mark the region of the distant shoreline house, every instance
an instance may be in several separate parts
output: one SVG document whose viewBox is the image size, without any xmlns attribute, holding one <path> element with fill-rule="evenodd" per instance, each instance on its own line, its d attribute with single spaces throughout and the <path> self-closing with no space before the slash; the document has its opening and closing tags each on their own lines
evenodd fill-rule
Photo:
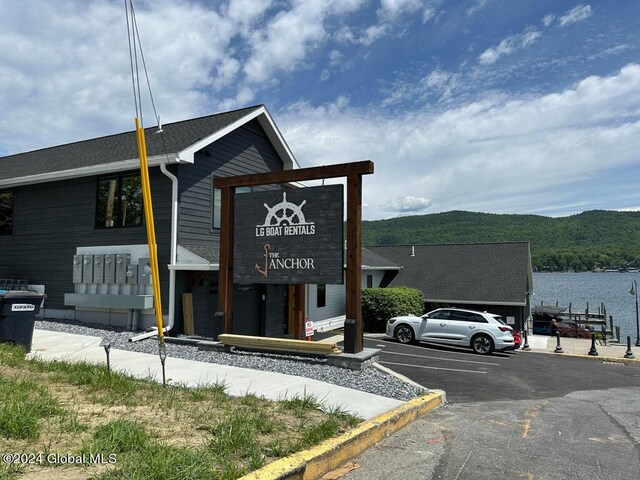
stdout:
<svg viewBox="0 0 640 480">
<path fill-rule="evenodd" d="M 0 278 L 26 279 L 35 288 L 44 289 L 47 297 L 42 314 L 48 318 L 68 319 L 140 329 L 155 325 L 149 276 L 147 243 L 141 199 L 140 172 L 135 132 L 132 131 L 0 158 Z M 220 230 L 220 191 L 213 188 L 213 178 L 299 168 L 298 164 L 266 108 L 259 105 L 233 111 L 163 125 L 163 134 L 156 134 L 155 128 L 146 128 L 147 150 L 154 212 L 165 324 L 175 325 L 174 331 L 184 331 L 183 294 L 192 294 L 194 334 L 212 336 L 212 320 L 217 307 Z M 291 289 L 286 285 L 234 285 L 234 333 L 273 336 L 286 335 L 291 327 L 289 304 Z"/>
</svg>

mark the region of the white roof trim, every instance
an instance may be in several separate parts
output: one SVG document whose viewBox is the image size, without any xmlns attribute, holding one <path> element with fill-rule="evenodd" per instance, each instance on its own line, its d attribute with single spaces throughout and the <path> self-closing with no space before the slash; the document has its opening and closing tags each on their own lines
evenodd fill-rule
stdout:
<svg viewBox="0 0 640 480">
<path fill-rule="evenodd" d="M 176 263 L 168 265 L 169 270 L 174 270 L 179 271 L 184 270 L 207 271 L 214 271 L 219 270 L 219 264 L 210 263 L 204 258 L 192 252 L 183 246 L 177 245 L 177 256 Z"/>
<path fill-rule="evenodd" d="M 256 118 L 264 130 L 275 149 L 283 161 L 284 169 L 297 169 L 299 166 L 288 146 L 284 140 L 268 112 L 264 106 L 261 106 L 224 128 L 202 139 L 178 153 L 178 157 L 182 160 L 192 163 L 194 162 L 194 153 L 225 136 L 243 125 Z"/>
<path fill-rule="evenodd" d="M 34 184 L 96 175 L 100 175 L 136 169 L 140 167 L 140 162 L 138 158 L 92 166 L 76 168 L 70 170 L 58 171 L 3 180 L 0 180 L 0 187 L 10 187 Z M 158 166 L 162 163 L 167 162 L 167 155 L 160 155 L 148 158 L 148 166 L 153 167 Z M 169 163 L 173 163 L 178 160 L 175 154 L 168 154 Z"/>
<path fill-rule="evenodd" d="M 168 270 L 181 271 L 219 271 L 219 264 L 208 264 L 210 263 L 202 264 L 181 264 L 177 263 L 168 265 Z"/>
<path fill-rule="evenodd" d="M 159 155 L 147 158 L 149 167 L 158 166 L 163 163 L 176 163 L 183 162 L 194 163 L 194 153 L 252 120 L 257 119 L 271 142 L 274 148 L 283 161 L 283 166 L 285 170 L 301 168 L 285 141 L 267 110 L 264 106 L 260 106 L 235 122 L 176 153 L 172 153 L 168 155 Z M 77 168 L 3 180 L 0 180 L 0 188 L 4 188 L 63 180 L 88 176 L 107 174 L 139 168 L 139 157 L 131 159 L 110 163 Z"/>
<path fill-rule="evenodd" d="M 469 300 L 465 301 L 457 299 L 436 299 L 424 298 L 424 302 L 437 303 L 460 304 L 467 304 L 490 305 L 518 306 L 526 306 L 526 302 L 513 302 L 491 301 L 479 301 Z"/>
</svg>

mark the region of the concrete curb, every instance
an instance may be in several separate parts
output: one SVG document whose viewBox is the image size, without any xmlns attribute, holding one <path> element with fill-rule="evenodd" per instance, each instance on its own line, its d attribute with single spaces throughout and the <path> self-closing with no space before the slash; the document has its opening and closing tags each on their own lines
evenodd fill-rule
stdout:
<svg viewBox="0 0 640 480">
<path fill-rule="evenodd" d="M 294 479 L 315 480 L 346 463 L 386 437 L 394 433 L 404 426 L 441 405 L 445 402 L 445 393 L 441 391 L 431 393 L 409 401 L 399 407 L 362 424 L 350 431 L 336 438 L 328 440 L 315 447 L 278 460 L 242 477 L 245 480 L 275 480 Z"/>
<path fill-rule="evenodd" d="M 588 359 L 597 360 L 616 363 L 636 363 L 640 362 L 640 359 L 637 358 L 633 359 L 617 357 L 594 356 L 583 354 L 557 353 L 548 351 L 534 350 L 519 350 L 525 353 L 547 354 L 562 357 L 584 358 Z"/>
<path fill-rule="evenodd" d="M 412 380 L 405 376 L 389 368 L 384 366 L 377 362 L 374 362 L 372 365 L 373 367 L 398 379 L 416 388 L 420 389 L 425 390 L 425 387 Z M 429 389 L 428 389 L 430 391 L 434 391 Z"/>
</svg>

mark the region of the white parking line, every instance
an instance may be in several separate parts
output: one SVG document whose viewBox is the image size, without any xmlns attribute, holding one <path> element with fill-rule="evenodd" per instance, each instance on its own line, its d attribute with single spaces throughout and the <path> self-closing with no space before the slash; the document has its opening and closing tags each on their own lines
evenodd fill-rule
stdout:
<svg viewBox="0 0 640 480">
<path fill-rule="evenodd" d="M 479 361 L 474 361 L 455 359 L 451 359 L 440 357 L 436 357 L 420 355 L 402 353 L 386 351 L 382 353 L 386 355 L 396 355 L 413 357 L 429 359 L 433 359 L 445 361 L 467 363 L 485 365 L 500 366 L 500 363 L 483 362 Z"/>
<path fill-rule="evenodd" d="M 460 346 L 454 345 L 448 345 L 426 342 L 419 342 L 424 346 L 417 345 L 405 344 L 401 344 L 397 342 L 393 342 L 391 338 L 387 337 L 385 338 L 389 338 L 389 343 L 399 345 L 410 348 L 419 349 L 423 351 L 430 346 L 442 347 L 447 348 L 451 348 L 451 350 L 447 350 L 447 353 L 469 356 L 472 355 L 471 350 L 461 351 L 452 350 L 456 348 L 465 348 Z M 375 341 L 375 339 L 367 339 L 365 336 L 364 340 Z"/>
<path fill-rule="evenodd" d="M 438 370 L 458 372 L 467 373 L 485 374 L 488 372 L 482 371 L 467 370 L 459 369 L 454 369 L 437 367 L 421 366 L 410 364 L 399 363 L 391 362 L 382 362 L 378 362 L 380 363 L 390 365 L 405 366 L 409 367 L 418 368 Z"/>
</svg>

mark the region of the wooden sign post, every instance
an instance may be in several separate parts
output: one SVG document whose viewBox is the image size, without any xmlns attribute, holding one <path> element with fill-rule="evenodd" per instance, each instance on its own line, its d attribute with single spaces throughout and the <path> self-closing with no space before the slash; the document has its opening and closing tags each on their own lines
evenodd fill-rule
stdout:
<svg viewBox="0 0 640 480">
<path fill-rule="evenodd" d="M 374 164 L 370 160 L 351 163 L 291 170 L 287 170 L 214 179 L 214 187 L 221 189 L 220 262 L 218 296 L 218 310 L 216 317 L 224 317 L 224 333 L 233 333 L 232 293 L 233 289 L 234 211 L 234 196 L 236 188 L 343 177 L 347 177 L 347 232 L 346 279 L 345 283 L 346 297 L 346 317 L 355 323 L 355 335 L 345 340 L 345 351 L 352 353 L 362 352 L 363 332 L 361 309 L 361 270 L 362 250 L 361 227 L 362 203 L 362 175 L 374 173 Z M 302 339 L 305 331 L 304 301 L 295 301 L 296 338 Z M 305 290 L 302 285 L 296 285 L 297 294 Z M 298 296 L 304 298 L 302 294 Z"/>
</svg>

